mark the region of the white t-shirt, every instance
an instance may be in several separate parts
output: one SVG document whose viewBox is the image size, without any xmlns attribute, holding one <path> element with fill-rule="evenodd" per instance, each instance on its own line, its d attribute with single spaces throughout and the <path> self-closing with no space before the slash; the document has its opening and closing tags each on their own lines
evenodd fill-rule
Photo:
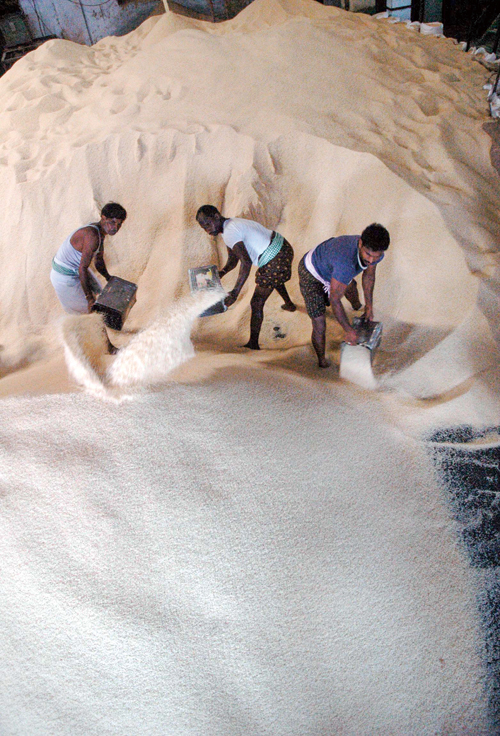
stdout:
<svg viewBox="0 0 500 736">
<path fill-rule="evenodd" d="M 222 236 L 226 245 L 231 249 L 237 242 L 243 242 L 253 264 L 258 265 L 259 256 L 265 251 L 270 244 L 272 235 L 272 231 L 266 228 L 257 222 L 241 218 L 229 218 L 224 222 Z"/>
</svg>

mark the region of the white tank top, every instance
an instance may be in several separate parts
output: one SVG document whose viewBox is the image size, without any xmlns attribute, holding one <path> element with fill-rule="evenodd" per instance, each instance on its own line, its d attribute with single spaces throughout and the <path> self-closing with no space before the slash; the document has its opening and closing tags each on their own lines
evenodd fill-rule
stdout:
<svg viewBox="0 0 500 736">
<path fill-rule="evenodd" d="M 272 232 L 260 224 L 254 221 L 241 218 L 229 218 L 224 221 L 222 237 L 226 245 L 231 249 L 238 241 L 243 243 L 254 265 L 258 265 L 259 256 L 265 251 L 271 242 Z"/>
<path fill-rule="evenodd" d="M 73 236 L 78 230 L 83 228 L 79 227 L 68 236 L 58 250 L 54 259 L 57 264 L 73 270 L 78 271 L 80 265 L 82 254 L 73 247 L 70 241 Z M 90 224 L 82 227 L 94 227 L 98 231 L 99 237 L 99 245 L 96 254 L 101 249 L 102 243 L 101 233 L 98 227 L 93 223 Z"/>
</svg>

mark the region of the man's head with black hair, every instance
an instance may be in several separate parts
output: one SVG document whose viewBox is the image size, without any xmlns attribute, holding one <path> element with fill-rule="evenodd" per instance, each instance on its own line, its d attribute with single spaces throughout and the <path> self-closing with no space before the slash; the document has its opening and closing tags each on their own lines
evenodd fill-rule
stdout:
<svg viewBox="0 0 500 736">
<path fill-rule="evenodd" d="M 111 219 L 118 219 L 123 221 L 127 218 L 127 213 L 125 209 L 120 204 L 113 202 L 109 202 L 103 207 L 101 211 L 101 215 Z"/>
<path fill-rule="evenodd" d="M 390 237 L 386 228 L 380 224 L 374 223 L 364 229 L 361 235 L 359 243 L 359 252 L 362 263 L 367 267 L 374 265 L 383 258 L 383 253 L 388 249 L 390 242 Z"/>
<path fill-rule="evenodd" d="M 199 224 L 209 235 L 214 236 L 221 234 L 223 231 L 223 224 L 226 218 L 223 217 L 215 206 L 209 205 L 203 205 L 197 210 L 196 219 Z"/>
<path fill-rule="evenodd" d="M 385 227 L 377 223 L 374 223 L 365 228 L 361 235 L 361 239 L 364 247 L 373 252 L 382 252 L 388 249 L 390 242 L 390 238 L 389 233 Z"/>
<path fill-rule="evenodd" d="M 101 213 L 100 226 L 103 232 L 107 235 L 113 235 L 117 233 L 127 216 L 126 210 L 119 203 L 109 202 L 102 208 Z"/>
</svg>

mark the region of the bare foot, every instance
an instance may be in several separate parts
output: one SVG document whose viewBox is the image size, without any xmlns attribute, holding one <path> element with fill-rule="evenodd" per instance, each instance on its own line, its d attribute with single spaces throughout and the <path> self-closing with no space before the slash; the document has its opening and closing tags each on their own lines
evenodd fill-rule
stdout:
<svg viewBox="0 0 500 736">
<path fill-rule="evenodd" d="M 296 311 L 297 308 L 293 303 L 287 304 L 286 303 L 282 305 L 281 308 L 286 311 L 292 312 Z"/>
<path fill-rule="evenodd" d="M 260 350 L 258 343 L 253 343 L 252 341 L 248 341 L 243 347 L 248 348 L 254 350 Z"/>
<path fill-rule="evenodd" d="M 325 359 L 322 359 L 318 361 L 318 366 L 321 368 L 327 368 L 330 366 L 330 362 L 329 361 Z"/>
</svg>

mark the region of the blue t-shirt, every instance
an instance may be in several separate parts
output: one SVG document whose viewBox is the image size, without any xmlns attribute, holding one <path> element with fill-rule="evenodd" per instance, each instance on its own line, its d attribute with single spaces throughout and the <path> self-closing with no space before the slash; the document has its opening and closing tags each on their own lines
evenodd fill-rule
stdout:
<svg viewBox="0 0 500 736">
<path fill-rule="evenodd" d="M 343 284 L 348 285 L 364 268 L 361 264 L 358 257 L 358 247 L 359 235 L 332 237 L 318 245 L 313 251 L 311 257 L 312 263 L 317 272 L 325 281 L 330 282 L 332 278 Z M 382 255 L 378 262 L 380 262 L 384 256 Z"/>
</svg>

